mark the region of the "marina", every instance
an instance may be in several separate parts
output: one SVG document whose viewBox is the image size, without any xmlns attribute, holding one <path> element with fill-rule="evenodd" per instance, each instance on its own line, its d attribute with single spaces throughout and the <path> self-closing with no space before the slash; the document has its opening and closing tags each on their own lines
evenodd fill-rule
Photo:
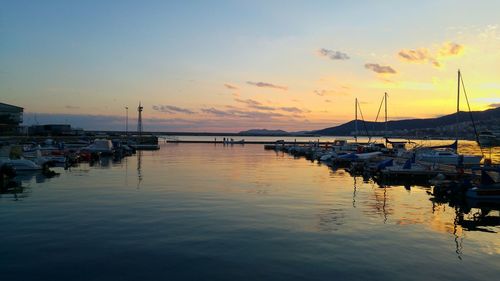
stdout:
<svg viewBox="0 0 500 281">
<path fill-rule="evenodd" d="M 336 1 L 25 1 L 2 1 L 1 15 L 0 124 L 0 281 L 199 281 L 305 281 L 401 281 L 485 281 L 500 279 L 500 48 L 499 1 Z"/>
<path fill-rule="evenodd" d="M 340 279 L 411 280 L 435 280 L 450 279 L 465 280 L 494 279 L 498 272 L 500 217 L 498 205 L 485 204 L 486 200 L 458 199 L 435 195 L 431 186 L 379 185 L 374 181 L 316 161 L 311 161 L 276 150 L 264 150 L 262 144 L 232 145 L 188 143 L 184 144 L 160 142 L 160 151 L 137 151 L 135 155 L 119 159 L 107 156 L 92 162 L 84 162 L 66 169 L 59 167 L 52 168 L 59 175 L 47 177 L 35 172 L 17 175 L 18 186 L 2 190 L 0 197 L 0 220 L 4 224 L 0 231 L 3 242 L 0 253 L 9 263 L 2 266 L 2 276 L 7 280 L 24 280 L 34 273 L 42 279 L 61 280 L 80 278 L 122 278 L 128 280 L 146 276 L 167 276 L 177 279 L 189 279 L 203 276 L 221 280 L 252 279 L 256 278 L 297 280 L 305 278 L 325 279 L 334 274 Z M 472 143 L 462 142 L 458 149 L 479 152 Z M 420 265 L 427 267 L 424 272 L 415 263 L 423 257 L 427 260 Z M 165 273 L 164 263 L 176 266 Z M 58 270 L 53 270 L 52 264 L 57 264 Z M 308 269 L 314 263 L 314 272 Z M 405 267 L 404 272 L 394 268 Z"/>
<path fill-rule="evenodd" d="M 497 274 L 499 239 L 495 234 L 500 230 L 500 148 L 488 133 L 477 134 L 475 141 L 459 139 L 460 85 L 459 83 L 454 140 L 411 139 L 374 136 L 368 131 L 361 110 L 361 103 L 355 98 L 354 136 L 335 137 L 331 136 L 178 136 L 144 133 L 142 119 L 143 106 L 139 102 L 137 132 L 128 132 L 128 108 L 126 132 L 99 132 L 81 136 L 58 136 L 54 138 L 39 136 L 15 136 L 3 138 L 0 144 L 0 220 L 14 226 L 0 229 L 0 235 L 9 246 L 0 250 L 0 256 L 12 262 L 1 274 L 8 280 L 25 280 L 34 274 L 45 280 L 72 280 L 79 274 L 108 279 L 105 269 L 98 265 L 86 270 L 71 262 L 71 270 L 45 270 L 38 251 L 52 264 L 67 264 L 59 247 L 61 241 L 70 248 L 71 259 L 82 259 L 87 265 L 95 260 L 109 261 L 116 252 L 122 259 L 106 263 L 114 268 L 112 278 L 132 280 L 145 275 L 162 276 L 160 263 L 150 267 L 151 255 L 165 262 L 179 265 L 173 270 L 166 270 L 176 279 L 191 280 L 201 276 L 224 280 L 244 279 L 301 280 L 310 276 L 307 259 L 315 265 L 314 278 L 322 280 L 333 274 L 347 280 L 400 280 L 404 277 L 391 267 L 380 271 L 377 257 L 383 257 L 383 262 L 407 268 L 414 266 L 413 260 L 423 257 L 439 263 L 440 267 L 422 272 L 416 268 L 412 275 L 429 280 L 457 279 L 472 280 L 477 276 L 474 270 L 481 270 L 482 278 L 494 278 Z M 15 227 L 14 217 L 31 223 L 26 233 Z M 385 104 L 385 126 L 387 131 L 387 92 L 378 111 Z M 262 268 L 271 267 L 258 274 L 254 270 L 254 264 Z M 363 124 L 365 135 L 358 132 L 359 124 Z M 476 133 L 477 129 L 471 113 L 470 120 Z M 283 262 L 283 269 L 272 267 Z M 43 243 L 54 238 L 57 243 Z M 210 264 L 224 267 L 215 270 Z M 361 259 L 363 265 L 352 266 Z M 50 230 L 39 232 L 50 224 Z M 124 260 L 127 255 L 138 257 Z M 476 232 L 491 235 L 486 238 Z M 71 244 L 72 238 L 81 242 Z"/>
</svg>

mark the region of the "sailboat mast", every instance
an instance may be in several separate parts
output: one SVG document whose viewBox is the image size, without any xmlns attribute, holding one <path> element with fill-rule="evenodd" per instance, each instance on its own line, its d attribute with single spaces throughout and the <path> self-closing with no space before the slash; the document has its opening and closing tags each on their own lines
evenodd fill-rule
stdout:
<svg viewBox="0 0 500 281">
<path fill-rule="evenodd" d="M 358 127 L 358 119 L 357 115 L 358 111 L 357 107 L 358 105 L 358 101 L 356 97 L 355 102 L 355 140 L 357 143 Z"/>
<path fill-rule="evenodd" d="M 456 119 L 456 125 L 455 129 L 456 137 L 456 141 L 458 141 L 459 127 L 459 115 L 460 93 L 460 89 L 461 75 L 460 70 L 458 70 L 458 74 L 457 93 Z"/>
<path fill-rule="evenodd" d="M 387 94 L 386 91 L 384 96 L 385 108 L 385 131 L 387 134 L 387 117 L 388 119 L 387 112 Z"/>
</svg>

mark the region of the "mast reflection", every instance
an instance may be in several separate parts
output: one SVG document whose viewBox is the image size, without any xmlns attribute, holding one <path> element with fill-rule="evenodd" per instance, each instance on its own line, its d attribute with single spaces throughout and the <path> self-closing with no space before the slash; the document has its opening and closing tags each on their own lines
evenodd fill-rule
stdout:
<svg viewBox="0 0 500 281">
<path fill-rule="evenodd" d="M 137 185 L 137 189 L 141 188 L 140 187 L 140 185 L 143 179 L 142 170 L 142 152 L 143 151 L 139 150 L 137 152 L 137 176 L 138 180 Z"/>
</svg>

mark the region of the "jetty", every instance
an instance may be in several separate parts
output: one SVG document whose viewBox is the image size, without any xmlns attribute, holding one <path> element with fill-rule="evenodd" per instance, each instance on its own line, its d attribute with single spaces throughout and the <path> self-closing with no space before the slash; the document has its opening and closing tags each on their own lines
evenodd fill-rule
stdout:
<svg viewBox="0 0 500 281">
<path fill-rule="evenodd" d="M 173 140 L 167 139 L 165 143 L 185 143 L 208 144 L 256 144 L 265 145 L 265 149 L 274 149 L 278 146 L 283 145 L 303 145 L 316 144 L 323 147 L 327 147 L 333 143 L 324 141 L 323 142 L 313 141 L 282 141 L 278 142 L 270 140 L 268 141 L 258 141 L 236 140 L 232 141 L 214 140 Z"/>
</svg>

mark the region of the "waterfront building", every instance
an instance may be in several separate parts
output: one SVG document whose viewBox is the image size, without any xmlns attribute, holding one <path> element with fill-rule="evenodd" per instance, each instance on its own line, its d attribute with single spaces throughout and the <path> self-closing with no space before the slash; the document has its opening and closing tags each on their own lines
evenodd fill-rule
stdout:
<svg viewBox="0 0 500 281">
<path fill-rule="evenodd" d="M 23 114 L 24 108 L 0 102 L 0 135 L 10 135 L 19 133 L 20 125 L 23 121 Z"/>
</svg>

